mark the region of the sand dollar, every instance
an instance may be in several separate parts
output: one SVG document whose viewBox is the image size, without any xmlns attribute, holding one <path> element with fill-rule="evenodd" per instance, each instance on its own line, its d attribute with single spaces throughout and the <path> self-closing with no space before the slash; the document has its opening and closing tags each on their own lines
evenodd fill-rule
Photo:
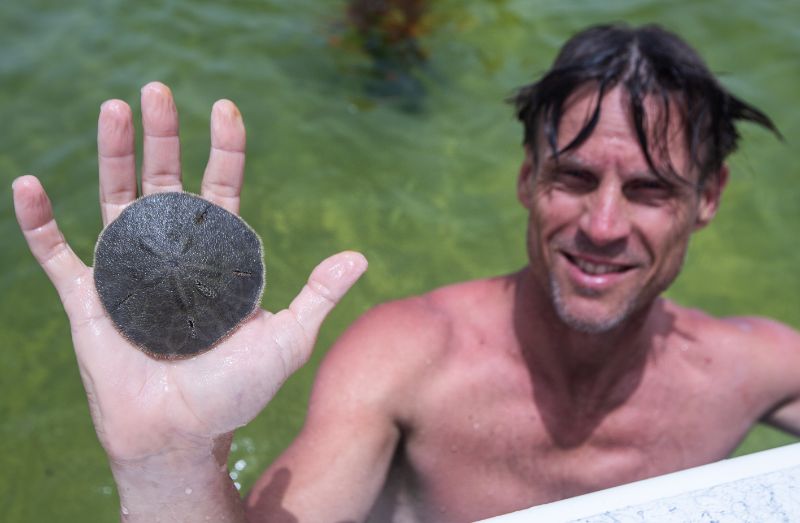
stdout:
<svg viewBox="0 0 800 523">
<path fill-rule="evenodd" d="M 202 198 L 184 192 L 165 192 L 142 197 L 131 204 L 102 232 L 95 248 L 94 271 L 95 284 L 102 303 L 120 333 L 139 348 L 156 358 L 176 358 L 192 356 L 210 349 L 253 312 L 260 302 L 265 280 L 262 245 L 258 236 L 241 218 Z"/>
</svg>

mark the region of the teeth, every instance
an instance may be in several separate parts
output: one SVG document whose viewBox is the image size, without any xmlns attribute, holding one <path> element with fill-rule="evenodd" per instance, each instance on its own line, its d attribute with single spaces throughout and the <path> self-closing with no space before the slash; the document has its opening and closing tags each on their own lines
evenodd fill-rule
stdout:
<svg viewBox="0 0 800 523">
<path fill-rule="evenodd" d="M 586 261 L 581 259 L 573 258 L 574 263 L 585 273 L 593 275 L 601 275 L 614 272 L 623 272 L 624 267 L 616 265 L 602 264 L 598 264 Z"/>
</svg>

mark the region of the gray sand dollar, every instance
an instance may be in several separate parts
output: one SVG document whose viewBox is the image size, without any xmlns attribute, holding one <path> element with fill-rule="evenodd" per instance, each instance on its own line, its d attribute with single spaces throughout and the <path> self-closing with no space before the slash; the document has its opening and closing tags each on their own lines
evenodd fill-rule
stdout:
<svg viewBox="0 0 800 523">
<path fill-rule="evenodd" d="M 241 218 L 202 198 L 183 192 L 166 192 L 142 197 L 130 205 L 102 232 L 95 248 L 94 279 L 101 302 L 122 335 L 147 353 L 158 358 L 175 358 L 188 357 L 208 350 L 254 311 L 260 302 L 265 280 L 262 245 L 258 236 Z"/>
</svg>

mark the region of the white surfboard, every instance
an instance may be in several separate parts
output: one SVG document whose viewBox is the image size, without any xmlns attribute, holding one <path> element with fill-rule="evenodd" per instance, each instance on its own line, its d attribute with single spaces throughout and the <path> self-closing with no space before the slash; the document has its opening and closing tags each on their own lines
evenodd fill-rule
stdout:
<svg viewBox="0 0 800 523">
<path fill-rule="evenodd" d="M 798 443 L 660 476 L 483 520 L 483 523 L 526 523 L 531 522 L 554 523 L 743 523 L 748 522 L 769 523 L 800 522 L 800 443 Z"/>
</svg>

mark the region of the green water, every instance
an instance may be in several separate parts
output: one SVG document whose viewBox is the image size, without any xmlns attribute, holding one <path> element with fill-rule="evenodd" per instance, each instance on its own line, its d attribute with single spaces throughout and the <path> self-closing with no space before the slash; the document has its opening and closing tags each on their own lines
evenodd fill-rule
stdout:
<svg viewBox="0 0 800 523">
<path fill-rule="evenodd" d="M 370 305 L 451 282 L 512 271 L 524 264 L 524 212 L 515 199 L 515 178 L 520 158 L 520 130 L 502 99 L 546 68 L 564 37 L 587 24 L 608 21 L 659 22 L 681 33 L 698 48 L 733 91 L 771 114 L 787 139 L 783 145 L 759 129 L 743 128 L 744 146 L 731 162 L 732 178 L 717 222 L 695 238 L 686 269 L 670 293 L 675 300 L 719 314 L 769 315 L 800 329 L 799 171 L 793 154 L 800 137 L 800 4 L 793 1 L 752 2 L 548 1 L 434 0 L 421 41 L 429 60 L 402 84 L 376 87 L 369 58 L 342 39 L 343 1 L 297 0 L 247 2 L 94 0 L 74 4 L 55 0 L 8 1 L 0 4 L 0 174 L 2 181 L 0 204 L 0 431 L 0 521 L 114 521 L 118 510 L 111 476 L 93 431 L 71 347 L 68 324 L 54 290 L 27 251 L 13 217 L 9 188 L 12 177 L 29 172 L 40 176 L 53 199 L 57 218 L 76 252 L 88 262 L 101 225 L 96 203 L 95 123 L 100 102 L 109 97 L 124 98 L 138 111 L 138 88 L 156 78 L 172 86 L 181 115 L 186 188 L 197 192 L 208 149 L 208 114 L 213 101 L 224 96 L 238 102 L 248 127 L 248 164 L 242 214 L 264 238 L 270 279 L 264 303 L 267 308 L 285 307 L 317 260 L 340 249 L 358 249 L 370 258 L 370 271 L 325 323 L 314 360 L 288 382 L 275 401 L 252 424 L 237 433 L 231 463 L 244 490 L 295 434 L 302 422 L 308 392 L 318 358 L 344 328 Z M 776 432 L 758 428 L 738 451 L 746 453 L 793 440 Z"/>
</svg>

